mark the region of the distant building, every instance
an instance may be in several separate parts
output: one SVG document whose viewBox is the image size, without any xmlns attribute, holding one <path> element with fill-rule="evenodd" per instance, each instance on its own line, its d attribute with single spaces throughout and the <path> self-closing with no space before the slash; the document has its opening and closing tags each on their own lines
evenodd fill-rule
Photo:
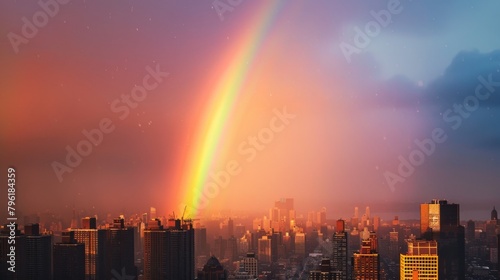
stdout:
<svg viewBox="0 0 500 280">
<path fill-rule="evenodd" d="M 329 258 L 323 258 L 320 265 L 319 270 L 314 270 L 310 271 L 309 276 L 309 280 L 334 280 L 343 279 L 345 278 L 340 278 L 339 272 L 336 272 L 332 271 L 332 269 Z"/>
<path fill-rule="evenodd" d="M 248 272 L 248 274 L 254 277 L 256 277 L 259 275 L 258 272 L 258 261 L 256 257 L 255 258 L 255 253 L 253 253 L 249 252 L 243 260 L 242 259 L 243 267 L 244 271 Z"/>
<path fill-rule="evenodd" d="M 93 279 L 100 280 L 111 279 L 112 276 L 110 266 L 110 258 L 108 257 L 110 252 L 110 234 L 109 230 L 101 229 L 96 229 L 96 217 L 91 218 L 87 217 L 82 219 L 82 229 L 71 229 L 74 233 L 74 237 L 77 242 L 85 244 L 85 274 L 87 279 Z"/>
<path fill-rule="evenodd" d="M 125 227 L 124 223 L 124 219 L 118 218 L 113 220 L 113 224 L 110 229 L 110 252 L 109 256 L 111 259 L 110 269 L 115 271 L 119 273 L 123 273 L 123 268 L 126 275 L 133 277 L 137 277 L 137 269 L 134 263 L 134 227 Z"/>
<path fill-rule="evenodd" d="M 301 257 L 305 257 L 306 253 L 306 237 L 305 233 L 301 232 L 297 232 L 296 234 L 295 232 L 295 243 L 294 241 L 295 254 L 296 254 Z"/>
<path fill-rule="evenodd" d="M 82 243 L 77 243 L 74 237 L 74 232 L 62 232 L 62 242 L 53 245 L 53 268 L 54 280 L 85 280 L 85 245 Z"/>
<path fill-rule="evenodd" d="M 271 239 L 269 239 L 266 235 L 261 237 L 258 241 L 258 258 L 260 262 L 265 263 L 271 263 Z"/>
<path fill-rule="evenodd" d="M 366 227 L 362 234 L 362 238 L 360 251 L 353 254 L 353 279 L 358 280 L 380 280 L 380 257 L 377 251 L 377 239 L 375 234 L 369 232 Z"/>
<path fill-rule="evenodd" d="M 200 280 L 227 280 L 228 278 L 228 273 L 223 267 L 215 256 L 211 256 L 201 271 L 198 271 L 197 275 L 197 279 Z"/>
<path fill-rule="evenodd" d="M 145 237 L 144 260 L 144 280 L 191 280 L 195 278 L 194 251 L 194 230 L 191 223 L 178 220 L 169 220 L 169 227 L 164 229 L 159 220 L 155 220 L 148 223 L 148 227 L 144 232 Z"/>
<path fill-rule="evenodd" d="M 437 241 L 438 245 L 439 259 L 439 280 L 465 280 L 465 231 L 464 227 L 460 225 L 460 208 L 458 204 L 450 204 L 445 200 L 439 200 L 435 199 L 428 203 L 421 204 L 421 224 L 421 234 L 424 239 Z"/>
<path fill-rule="evenodd" d="M 438 249 L 437 242 L 433 240 L 432 241 L 422 240 L 407 240 L 408 252 L 400 255 L 400 280 L 417 280 L 421 279 L 430 280 L 438 280 Z"/>
<path fill-rule="evenodd" d="M 39 224 L 30 224 L 25 226 L 26 246 L 26 257 L 27 279 L 38 280 L 52 280 L 52 236 L 48 235 L 40 235 Z"/>
<path fill-rule="evenodd" d="M 344 280 L 350 279 L 349 275 L 348 258 L 348 234 L 345 228 L 345 220 L 338 220 L 336 224 L 336 228 L 335 232 L 332 237 L 332 260 L 332 270 L 339 272 L 339 279 Z"/>
</svg>

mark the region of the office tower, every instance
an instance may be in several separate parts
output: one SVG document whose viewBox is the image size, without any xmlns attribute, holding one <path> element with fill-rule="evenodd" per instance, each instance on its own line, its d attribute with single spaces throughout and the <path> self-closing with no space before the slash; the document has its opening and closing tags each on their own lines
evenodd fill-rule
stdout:
<svg viewBox="0 0 500 280">
<path fill-rule="evenodd" d="M 271 239 L 269 239 L 267 235 L 263 235 L 258 241 L 258 258 L 260 262 L 265 263 L 271 263 Z"/>
<path fill-rule="evenodd" d="M 356 206 L 354 209 L 354 218 L 359 218 L 359 208 Z"/>
<path fill-rule="evenodd" d="M 471 220 L 470 219 L 467 223 L 466 230 L 466 238 L 468 242 L 471 242 L 475 240 L 475 222 Z"/>
<path fill-rule="evenodd" d="M 458 279 L 461 280 L 465 279 L 465 231 L 464 227 L 460 225 L 460 208 L 458 204 L 450 204 L 445 200 L 439 200 L 435 199 L 428 203 L 421 204 L 421 234 L 424 239 L 437 241 L 438 246 L 439 264 L 439 279 L 444 280 Z"/>
<path fill-rule="evenodd" d="M 82 229 L 96 229 L 97 227 L 97 222 L 95 217 L 84 217 L 86 218 L 82 218 Z"/>
<path fill-rule="evenodd" d="M 53 245 L 53 270 L 54 280 L 85 280 L 85 245 L 82 243 L 77 243 L 74 237 L 74 232 L 62 232 L 62 242 Z"/>
<path fill-rule="evenodd" d="M 0 230 L 0 279 L 4 280 L 16 280 L 27 279 L 26 236 L 17 229 L 17 224 L 7 224 Z M 10 263 L 12 254 L 15 259 L 15 265 L 13 262 L 15 272 L 9 271 L 12 267 Z M 11 246 L 15 245 L 15 251 L 11 250 Z M 11 231 L 14 237 L 10 238 Z"/>
<path fill-rule="evenodd" d="M 77 242 L 85 244 L 85 275 L 86 279 L 99 280 L 111 279 L 112 276 L 110 266 L 110 260 L 109 256 L 110 250 L 110 234 L 109 230 L 101 229 L 96 229 L 96 217 L 91 218 L 87 217 L 82 219 L 82 229 L 71 229 L 74 233 L 74 237 Z"/>
<path fill-rule="evenodd" d="M 144 266 L 144 279 L 149 280 L 191 280 L 195 278 L 194 259 L 194 230 L 190 221 L 173 220 L 168 222 L 171 226 L 165 229 L 162 227 L 160 220 L 157 219 L 148 223 L 148 227 L 145 231 Z"/>
<path fill-rule="evenodd" d="M 233 237 L 234 235 L 234 221 L 230 218 L 229 217 L 228 224 L 228 229 L 227 227 L 228 233 L 228 238 Z"/>
<path fill-rule="evenodd" d="M 52 274 L 51 270 L 52 266 L 52 236 L 48 235 L 40 235 L 39 228 L 39 224 L 30 224 L 25 226 L 26 246 L 26 254 L 27 278 L 35 280 L 48 280 L 52 279 Z"/>
<path fill-rule="evenodd" d="M 202 227 L 200 228 L 196 228 L 194 229 L 195 247 L 195 257 L 197 261 L 195 266 L 199 268 L 203 267 L 204 263 L 198 262 L 198 260 L 202 260 L 201 256 L 205 256 L 208 254 L 207 239 L 207 232 L 206 228 Z"/>
<path fill-rule="evenodd" d="M 149 218 L 150 220 L 158 218 L 157 216 L 157 212 L 155 207 L 150 207 L 150 213 Z"/>
<path fill-rule="evenodd" d="M 422 240 L 407 240 L 408 252 L 400 255 L 400 280 L 415 280 L 422 279 L 429 280 L 438 279 L 438 249 L 437 242 L 433 240 L 432 241 Z"/>
<path fill-rule="evenodd" d="M 338 273 L 340 280 L 345 280 L 349 279 L 348 256 L 348 234 L 345 229 L 345 221 L 340 219 L 336 223 L 336 228 L 332 238 L 332 270 Z"/>
<path fill-rule="evenodd" d="M 258 275 L 258 261 L 255 255 L 255 253 L 251 252 L 249 252 L 243 260 L 243 267 L 245 271 L 249 273 L 250 276 L 257 277 Z"/>
<path fill-rule="evenodd" d="M 214 242 L 214 247 L 212 252 L 216 257 L 220 259 L 224 259 L 225 257 L 226 250 L 227 246 L 227 239 L 223 239 L 222 236 L 217 237 Z"/>
<path fill-rule="evenodd" d="M 240 224 L 239 224 L 235 226 L 234 234 L 236 238 L 240 238 L 243 237 L 246 232 L 246 229 L 244 225 Z"/>
<path fill-rule="evenodd" d="M 376 239 L 376 235 L 369 233 L 366 227 L 362 235 L 362 241 L 361 247 L 359 252 L 353 254 L 353 279 L 360 280 L 380 280 L 380 260 L 379 255 L 376 250 L 377 245 L 373 243 L 375 243 Z"/>
<path fill-rule="evenodd" d="M 294 241 L 295 254 L 299 256 L 300 257 L 305 257 L 306 255 L 306 237 L 305 233 L 301 232 L 296 232 L 298 233 L 295 233 Z"/>
<path fill-rule="evenodd" d="M 308 280 L 336 280 L 340 278 L 338 278 L 338 274 L 339 273 L 332 271 L 331 263 L 329 258 L 323 258 L 319 267 L 319 270 L 314 270 L 310 271 Z"/>
<path fill-rule="evenodd" d="M 118 218 L 113 220 L 113 224 L 110 228 L 110 254 L 111 270 L 120 273 L 126 273 L 126 275 L 133 277 L 137 277 L 137 270 L 134 263 L 134 227 L 125 227 L 124 223 L 124 219 Z"/>
<path fill-rule="evenodd" d="M 279 255 L 280 250 L 282 250 L 282 236 L 281 232 L 272 232 L 270 236 L 269 237 L 271 240 L 271 260 L 274 264 L 275 263 L 278 261 L 279 257 L 280 253 Z"/>
<path fill-rule="evenodd" d="M 373 221 L 373 229 L 376 233 L 379 230 L 381 219 L 379 216 L 374 216 Z"/>
<path fill-rule="evenodd" d="M 365 210 L 365 217 L 366 215 L 367 219 L 370 219 L 371 215 L 370 211 L 370 207 L 368 205 Z"/>
<path fill-rule="evenodd" d="M 226 248 L 224 256 L 231 262 L 236 261 L 238 258 L 238 252 L 237 241 L 235 237 L 233 236 L 227 239 Z"/>
<path fill-rule="evenodd" d="M 394 262 L 397 263 L 400 257 L 399 242 L 399 234 L 394 228 L 389 234 L 389 259 Z"/>
<path fill-rule="evenodd" d="M 496 220 L 497 222 L 498 218 L 498 214 L 496 209 L 495 206 L 491 212 L 491 220 Z"/>
<path fill-rule="evenodd" d="M 227 280 L 228 274 L 228 273 L 222 266 L 219 261 L 216 257 L 213 256 L 209 258 L 209 259 L 201 271 L 198 271 L 197 275 L 197 279 L 200 280 Z"/>
</svg>

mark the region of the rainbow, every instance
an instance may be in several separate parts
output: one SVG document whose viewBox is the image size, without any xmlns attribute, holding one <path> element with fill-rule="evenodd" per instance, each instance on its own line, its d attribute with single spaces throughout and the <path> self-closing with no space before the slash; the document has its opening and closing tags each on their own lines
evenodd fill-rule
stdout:
<svg viewBox="0 0 500 280">
<path fill-rule="evenodd" d="M 223 60 L 225 69 L 222 76 L 218 79 L 210 93 L 209 101 L 206 105 L 197 126 L 194 142 L 186 160 L 186 164 L 181 172 L 180 186 L 181 192 L 180 202 L 192 209 L 202 209 L 208 204 L 208 198 L 204 197 L 204 187 L 208 179 L 208 174 L 220 151 L 220 143 L 229 124 L 229 120 L 244 86 L 246 79 L 259 52 L 270 32 L 285 2 L 281 0 L 277 1 L 262 1 L 258 3 L 257 11 L 253 13 L 235 46 L 230 49 L 227 59 Z M 237 16 L 238 7 L 234 7 L 233 16 Z M 243 4 L 238 9 L 244 9 Z"/>
</svg>

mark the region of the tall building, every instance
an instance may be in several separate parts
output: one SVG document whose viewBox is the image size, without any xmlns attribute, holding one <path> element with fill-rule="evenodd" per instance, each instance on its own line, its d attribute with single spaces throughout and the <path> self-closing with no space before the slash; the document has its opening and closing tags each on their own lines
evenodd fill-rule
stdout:
<svg viewBox="0 0 500 280">
<path fill-rule="evenodd" d="M 25 226 L 26 244 L 26 257 L 27 275 L 28 279 L 39 280 L 52 280 L 52 236 L 48 235 L 40 235 L 39 224 L 30 224 Z"/>
<path fill-rule="evenodd" d="M 267 235 L 261 237 L 258 241 L 258 258 L 260 262 L 265 263 L 271 263 L 271 239 L 269 239 Z"/>
<path fill-rule="evenodd" d="M 329 258 L 323 258 L 319 267 L 319 270 L 314 270 L 310 271 L 309 276 L 309 280 L 331 280 L 344 279 L 342 278 L 338 278 L 338 273 L 333 271 L 332 272 L 331 262 Z"/>
<path fill-rule="evenodd" d="M 144 279 L 149 280 L 191 280 L 195 278 L 194 251 L 194 230 L 191 223 L 178 220 L 169 221 L 172 225 L 165 230 L 158 219 L 148 223 L 148 227 L 144 232 L 145 237 L 144 260 Z"/>
<path fill-rule="evenodd" d="M 407 240 L 408 252 L 400 255 L 400 279 L 403 280 L 438 280 L 438 249 L 437 242 L 433 240 L 429 241 L 425 240 Z"/>
<path fill-rule="evenodd" d="M 228 238 L 233 237 L 234 235 L 234 222 L 230 217 L 228 220 L 228 229 L 227 227 L 228 233 Z"/>
<path fill-rule="evenodd" d="M 94 280 L 103 280 L 112 278 L 109 255 L 110 251 L 110 234 L 109 230 L 96 228 L 96 217 L 91 218 L 87 217 L 82 219 L 82 229 L 71 229 L 74 233 L 74 237 L 77 242 L 85 244 L 85 279 Z"/>
<path fill-rule="evenodd" d="M 228 278 L 228 272 L 225 270 L 216 257 L 213 256 L 209 258 L 209 259 L 201 271 L 198 271 L 197 275 L 197 279 L 200 280 L 227 280 Z"/>
<path fill-rule="evenodd" d="M 10 224 L 4 226 L 0 232 L 0 279 L 11 280 L 22 280 L 27 279 L 27 267 L 26 244 L 26 236 L 17 228 L 17 224 Z M 12 255 L 15 258 L 14 263 L 10 263 Z M 15 249 L 13 252 L 10 247 L 15 245 Z M 11 232 L 15 235 L 11 238 Z M 15 268 L 11 268 L 13 264 Z M 13 269 L 13 272 L 8 269 Z"/>
<path fill-rule="evenodd" d="M 294 253 L 300 257 L 305 257 L 306 253 L 306 237 L 305 233 L 301 232 L 296 232 L 294 238 Z"/>
<path fill-rule="evenodd" d="M 339 279 L 344 280 L 350 279 L 349 275 L 348 258 L 348 234 L 345 228 L 345 220 L 338 220 L 336 224 L 336 229 L 333 235 L 332 240 L 332 249 L 333 247 L 332 256 L 332 270 L 338 272 L 339 276 Z"/>
<path fill-rule="evenodd" d="M 444 280 L 461 280 L 465 279 L 465 231 L 464 227 L 460 225 L 460 208 L 458 204 L 450 204 L 445 200 L 439 200 L 435 199 L 428 203 L 421 204 L 421 234 L 424 239 L 437 241 L 438 245 L 439 265 L 439 279 Z"/>
<path fill-rule="evenodd" d="M 77 243 L 74 237 L 74 232 L 62 232 L 62 242 L 53 245 L 53 270 L 54 280 L 85 280 L 85 245 L 82 243 Z"/>
<path fill-rule="evenodd" d="M 110 269 L 115 271 L 119 273 L 125 273 L 129 276 L 137 277 L 137 270 L 134 263 L 135 258 L 134 255 L 134 227 L 125 227 L 124 223 L 124 219 L 118 218 L 113 220 L 113 224 L 110 228 L 110 255 L 109 253 L 111 265 Z"/>
<path fill-rule="evenodd" d="M 380 258 L 378 252 L 376 251 L 377 247 L 376 240 L 376 235 L 372 233 L 368 232 L 366 227 L 365 230 L 362 234 L 362 238 L 360 251 L 353 254 L 353 279 L 358 280 L 380 280 Z"/>
<path fill-rule="evenodd" d="M 246 272 L 251 276 L 256 277 L 258 276 L 258 261 L 255 255 L 255 253 L 249 252 L 243 260 L 243 267 Z"/>
</svg>

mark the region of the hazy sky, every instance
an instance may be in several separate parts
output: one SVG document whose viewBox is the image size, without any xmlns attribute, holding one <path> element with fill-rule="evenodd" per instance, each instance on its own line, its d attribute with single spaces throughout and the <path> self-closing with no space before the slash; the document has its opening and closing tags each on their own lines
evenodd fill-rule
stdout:
<svg viewBox="0 0 500 280">
<path fill-rule="evenodd" d="M 491 209 L 500 199 L 500 69 L 499 2 L 495 1 L 268 1 L 153 1 L 41 0 L 42 6 L 35 1 L 0 1 L 0 31 L 1 177 L 5 183 L 7 165 L 16 167 L 19 210 L 27 213 L 44 210 L 65 211 L 73 207 L 142 211 L 155 205 L 160 213 L 178 211 L 181 203 L 197 208 L 186 200 L 185 194 L 205 192 L 205 213 L 222 209 L 267 209 L 279 197 L 295 197 L 298 210 L 327 208 L 332 215 L 346 216 L 354 205 L 372 205 L 372 212 L 392 207 L 402 210 L 405 202 L 419 203 L 442 197 L 462 205 L 464 210 Z M 217 86 L 235 83 L 241 79 L 240 87 L 233 88 L 235 99 L 217 101 L 228 112 L 220 118 L 220 133 L 214 136 L 205 134 L 212 120 L 219 120 L 207 109 L 214 97 L 223 96 Z M 183 179 L 193 176 L 208 184 L 214 180 L 208 175 L 227 169 L 230 162 L 238 165 L 225 188 L 200 190 L 199 186 L 183 184 Z M 213 143 L 213 157 L 200 156 L 193 161 L 190 156 L 208 143 Z M 81 131 L 94 131 L 102 126 L 102 139 L 95 133 L 92 149 L 81 142 L 88 138 Z M 68 165 L 68 149 L 77 150 L 78 145 L 86 155 Z M 195 166 L 203 163 L 207 172 L 197 176 Z M 134 93 L 137 99 L 121 99 Z"/>
</svg>

